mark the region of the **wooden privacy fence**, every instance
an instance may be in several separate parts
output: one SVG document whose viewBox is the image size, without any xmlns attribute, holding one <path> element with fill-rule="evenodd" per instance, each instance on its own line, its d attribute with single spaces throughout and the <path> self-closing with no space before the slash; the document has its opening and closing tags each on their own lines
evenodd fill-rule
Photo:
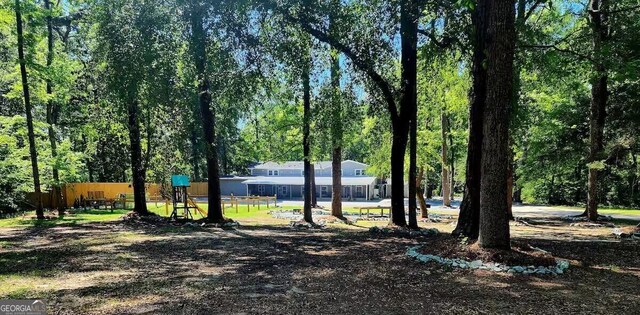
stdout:
<svg viewBox="0 0 640 315">
<path fill-rule="evenodd" d="M 208 183 L 206 182 L 194 182 L 190 183 L 191 186 L 187 188 L 187 193 L 192 197 L 207 197 L 208 195 Z"/>
<path fill-rule="evenodd" d="M 75 201 L 81 199 L 90 199 L 90 192 L 93 197 L 96 192 L 100 192 L 100 197 L 105 199 L 112 200 L 119 199 L 119 194 L 133 194 L 133 187 L 131 183 L 103 183 L 93 182 L 91 183 L 70 183 L 63 185 L 62 192 L 63 204 L 67 207 L 73 207 Z M 160 194 L 160 184 L 146 184 L 145 187 L 147 196 L 151 199 L 157 199 Z"/>
<path fill-rule="evenodd" d="M 121 200 L 120 195 L 124 194 L 129 196 L 133 194 L 133 190 L 132 183 L 113 183 L 90 182 L 86 183 L 68 183 L 61 186 L 60 203 L 68 208 L 73 207 L 76 200 L 80 201 L 80 199 L 87 200 Z M 248 207 L 252 206 L 260 208 L 261 203 L 266 203 L 267 208 L 272 202 L 275 206 L 277 202 L 276 196 L 223 196 L 222 201 L 222 206 L 234 206 L 236 209 L 245 205 Z M 165 198 L 161 194 L 161 185 L 153 183 L 145 184 L 147 200 L 149 202 L 162 202 Z M 192 182 L 187 191 L 190 196 L 195 198 L 208 196 L 208 182 Z M 53 198 L 50 194 L 43 194 L 43 201 Z M 125 200 L 128 202 L 133 200 Z"/>
</svg>

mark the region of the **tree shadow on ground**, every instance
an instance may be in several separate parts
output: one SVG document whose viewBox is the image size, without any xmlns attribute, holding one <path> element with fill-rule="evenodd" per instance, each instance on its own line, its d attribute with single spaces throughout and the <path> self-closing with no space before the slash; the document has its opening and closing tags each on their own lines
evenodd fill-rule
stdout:
<svg viewBox="0 0 640 315">
<path fill-rule="evenodd" d="M 640 244 L 630 242 L 605 243 L 594 241 L 576 241 L 515 238 L 514 243 L 532 245 L 552 252 L 554 256 L 569 259 L 577 263 L 568 274 L 559 276 L 530 276 L 499 274 L 481 271 L 449 270 L 438 265 L 421 263 L 404 255 L 408 246 L 419 244 L 428 249 L 434 238 L 406 238 L 372 234 L 359 230 L 326 229 L 316 230 L 296 230 L 279 225 L 243 226 L 232 231 L 213 228 L 169 229 L 157 234 L 158 228 L 142 227 L 137 230 L 119 225 L 100 223 L 34 231 L 26 229 L 2 236 L 2 240 L 15 243 L 46 242 L 45 248 L 17 247 L 4 250 L 0 263 L 0 274 L 26 274 L 54 269 L 72 281 L 86 272 L 122 272 L 119 276 L 104 277 L 73 287 L 51 289 L 45 293 L 55 311 L 75 313 L 151 313 L 155 314 L 268 313 L 343 314 L 398 313 L 549 313 L 625 313 L 638 306 Z M 126 239 L 117 235 L 128 232 Z"/>
</svg>

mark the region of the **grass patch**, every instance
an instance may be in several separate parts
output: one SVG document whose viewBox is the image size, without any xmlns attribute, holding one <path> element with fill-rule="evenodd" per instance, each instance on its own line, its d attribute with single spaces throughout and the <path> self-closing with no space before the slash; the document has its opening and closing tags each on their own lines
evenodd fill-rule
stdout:
<svg viewBox="0 0 640 315">
<path fill-rule="evenodd" d="M 640 209 L 628 208 L 613 207 L 603 206 L 598 206 L 598 214 L 609 215 L 640 215 Z M 583 212 L 585 208 L 576 206 L 549 206 L 556 209 L 569 210 L 579 212 Z"/>
<path fill-rule="evenodd" d="M 35 219 L 35 211 L 27 212 L 21 217 L 17 217 L 4 219 L 0 219 L 0 227 L 26 227 L 30 226 L 41 227 L 49 227 L 59 225 L 71 225 L 94 222 L 111 221 L 119 219 L 123 215 L 130 211 L 128 210 L 117 209 L 115 210 L 73 210 L 63 216 L 45 220 L 39 220 Z"/>
<path fill-rule="evenodd" d="M 96 222 L 116 221 L 125 214 L 132 210 L 128 209 L 116 209 L 112 211 L 107 209 L 90 209 L 86 210 L 72 209 L 65 216 L 46 220 L 39 220 L 35 219 L 35 211 L 26 212 L 20 217 L 0 219 L 0 228 L 5 227 L 51 227 L 61 225 L 72 225 Z M 267 224 L 281 223 L 287 220 L 275 219 L 268 213 L 271 211 L 291 211 L 294 209 L 301 209 L 303 206 L 283 205 L 274 206 L 271 202 L 268 208 L 264 203 L 259 206 L 250 204 L 241 204 L 237 207 L 226 204 L 224 210 L 224 215 L 234 220 L 254 224 L 266 223 Z M 156 203 L 151 202 L 146 204 L 149 211 L 158 215 L 165 217 L 169 216 L 173 208 L 171 204 L 167 207 L 163 202 Z M 342 212 L 346 215 L 358 215 L 359 209 L 352 207 L 345 207 Z M 197 203 L 202 209 L 207 210 L 209 206 L 205 203 Z M 194 219 L 201 219 L 202 217 L 197 211 L 194 215 Z M 370 214 L 374 215 L 379 214 L 379 210 L 372 210 Z M 6 244 L 0 243 L 0 248 L 11 246 L 10 244 Z M 371 226 L 375 225 L 379 225 L 379 221 L 375 221 L 370 224 Z M 389 210 L 385 210 L 386 215 Z"/>
</svg>

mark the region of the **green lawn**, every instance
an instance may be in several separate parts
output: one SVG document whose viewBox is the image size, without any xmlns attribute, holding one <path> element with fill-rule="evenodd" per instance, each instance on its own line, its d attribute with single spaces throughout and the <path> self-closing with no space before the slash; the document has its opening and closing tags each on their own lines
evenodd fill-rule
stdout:
<svg viewBox="0 0 640 315">
<path fill-rule="evenodd" d="M 105 209 L 90 209 L 86 210 L 70 210 L 66 215 L 61 218 L 39 221 L 35 219 L 35 211 L 26 212 L 19 217 L 4 219 L 0 219 L 0 227 L 12 227 L 45 226 L 64 225 L 108 221 L 115 221 L 131 210 L 129 209 L 117 209 L 113 211 Z M 261 204 L 260 207 L 252 205 L 241 204 L 237 207 L 225 206 L 225 216 L 234 220 L 258 223 L 262 222 L 271 223 L 282 220 L 273 218 L 268 212 L 275 210 L 291 210 L 302 207 L 298 206 L 281 206 L 275 207 L 271 203 L 269 208 L 265 204 Z M 152 202 L 147 204 L 148 210 L 161 216 L 168 217 L 172 210 L 172 206 L 170 204 L 167 210 L 164 203 L 154 203 Z M 359 211 L 353 207 L 342 209 L 347 214 L 355 214 Z M 197 204 L 206 211 L 208 208 L 208 204 L 204 203 Z M 195 219 L 199 219 L 203 217 L 197 211 L 194 215 Z M 54 212 L 46 215 L 54 217 Z"/>
<path fill-rule="evenodd" d="M 236 207 L 225 207 L 225 216 L 235 220 L 250 218 L 254 219 L 267 218 L 271 218 L 268 212 L 275 209 L 286 209 L 281 207 L 276 208 L 272 206 L 268 208 L 264 205 L 260 205 L 260 209 L 256 206 L 250 206 L 247 209 L 247 205 L 239 205 L 236 213 Z M 170 204 L 167 210 L 164 204 L 160 204 L 157 206 L 151 202 L 148 206 L 149 211 L 165 217 L 169 216 L 172 210 L 172 206 Z M 199 206 L 206 211 L 209 206 L 205 203 L 198 203 Z M 195 220 L 202 218 L 201 214 L 195 211 L 194 216 Z"/>
<path fill-rule="evenodd" d="M 75 224 L 104 221 L 111 221 L 119 219 L 122 216 L 130 211 L 130 210 L 117 209 L 112 212 L 109 210 L 96 210 L 93 209 L 89 210 L 85 210 L 74 213 L 69 213 L 61 217 L 49 220 L 42 220 L 40 221 L 35 219 L 35 211 L 25 212 L 22 216 L 5 219 L 0 219 L 0 227 L 14 227 L 37 226 L 49 226 L 65 224 Z"/>
<path fill-rule="evenodd" d="M 35 219 L 35 211 L 26 212 L 17 217 L 4 219 L 0 219 L 0 227 L 49 226 L 71 224 L 76 224 L 117 220 L 125 214 L 131 211 L 130 209 L 117 209 L 112 211 L 105 209 L 90 209 L 86 210 L 70 210 L 67 214 L 60 218 L 39 221 Z M 278 207 L 276 208 L 272 206 L 268 208 L 263 204 L 260 209 L 256 206 L 239 205 L 237 214 L 235 207 L 225 207 L 225 216 L 236 220 L 240 220 L 248 218 L 255 220 L 271 218 L 268 212 L 272 210 L 279 210 L 292 209 L 297 207 Z M 164 203 L 147 203 L 148 210 L 161 216 L 168 217 L 172 210 L 172 206 L 170 205 L 167 214 Z M 198 205 L 205 210 L 208 208 L 206 203 Z M 200 214 L 195 214 L 195 219 L 201 218 Z"/>
<path fill-rule="evenodd" d="M 602 206 L 598 206 L 598 214 L 609 215 L 640 215 L 640 209 L 624 208 L 610 207 Z M 584 211 L 585 207 L 569 206 L 551 206 L 552 208 L 561 209 L 566 209 L 573 210 L 577 212 L 580 211 Z"/>
</svg>

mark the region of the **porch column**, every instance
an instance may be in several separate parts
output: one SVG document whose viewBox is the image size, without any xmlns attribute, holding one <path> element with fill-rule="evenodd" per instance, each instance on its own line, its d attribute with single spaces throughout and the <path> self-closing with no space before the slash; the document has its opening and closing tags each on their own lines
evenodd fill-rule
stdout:
<svg viewBox="0 0 640 315">
<path fill-rule="evenodd" d="M 369 185 L 366 185 L 366 200 L 369 200 Z"/>
</svg>

